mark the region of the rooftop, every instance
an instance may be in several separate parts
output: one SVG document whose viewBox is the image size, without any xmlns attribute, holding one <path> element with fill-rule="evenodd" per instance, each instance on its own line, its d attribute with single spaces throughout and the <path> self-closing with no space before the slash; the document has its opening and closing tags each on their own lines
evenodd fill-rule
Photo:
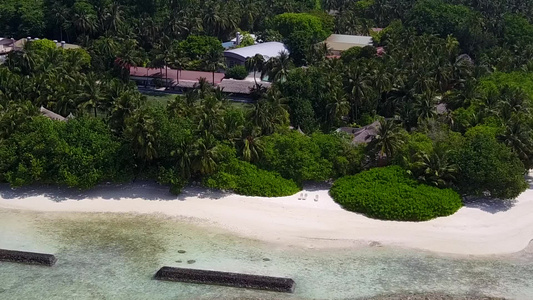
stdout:
<svg viewBox="0 0 533 300">
<path fill-rule="evenodd" d="M 372 37 L 368 36 L 343 35 L 340 34 L 333 34 L 324 41 L 328 46 L 330 48 L 335 51 L 344 51 L 350 48 L 355 47 L 363 47 L 367 46 L 372 45 Z"/>
<path fill-rule="evenodd" d="M 380 124 L 379 121 L 376 121 L 371 124 L 360 128 L 344 127 L 338 128 L 335 132 L 344 132 L 353 135 L 352 144 L 364 144 L 368 143 L 377 135 Z"/>
<path fill-rule="evenodd" d="M 236 94 L 250 94 L 250 90 L 254 87 L 255 87 L 255 82 L 253 81 L 240 80 L 230 79 L 224 79 L 218 85 L 224 92 Z M 269 88 L 272 84 L 268 82 L 259 82 L 257 83 L 261 85 L 264 87 Z"/>
<path fill-rule="evenodd" d="M 68 119 L 64 117 L 47 109 L 42 106 L 41 105 L 40 111 L 42 115 L 47 117 L 53 120 L 64 121 L 65 121 Z"/>
<path fill-rule="evenodd" d="M 288 52 L 287 48 L 283 43 L 277 42 L 265 42 L 267 43 L 262 43 L 245 47 L 228 50 L 224 51 L 225 56 L 234 56 L 240 57 L 244 59 L 255 56 L 256 54 L 260 54 L 267 60 L 272 57 L 277 57 L 280 53 L 284 51 Z"/>
</svg>

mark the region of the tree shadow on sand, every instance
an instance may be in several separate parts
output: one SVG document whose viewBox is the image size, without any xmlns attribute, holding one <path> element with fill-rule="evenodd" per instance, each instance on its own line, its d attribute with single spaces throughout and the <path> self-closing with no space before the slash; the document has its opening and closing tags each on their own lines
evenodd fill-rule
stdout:
<svg viewBox="0 0 533 300">
<path fill-rule="evenodd" d="M 303 190 L 305 190 L 310 192 L 314 192 L 324 190 L 328 190 L 332 187 L 332 183 L 330 182 L 319 182 L 307 181 L 303 183 Z"/>
<path fill-rule="evenodd" d="M 202 199 L 207 199 L 218 200 L 232 194 L 231 192 L 213 189 L 209 189 L 201 186 L 190 185 L 185 187 L 182 191 L 176 198 L 180 200 L 185 200 L 189 197 L 194 197 Z"/>
<path fill-rule="evenodd" d="M 501 199 L 493 198 L 493 199 L 477 197 L 467 197 L 462 201 L 465 207 L 475 208 L 494 214 L 507 211 L 513 207 L 517 203 L 516 199 Z M 528 174 L 525 178 L 528 185 L 528 190 L 533 190 L 533 176 Z"/>
<path fill-rule="evenodd" d="M 211 190 L 203 187 L 190 185 L 184 188 L 181 194 L 177 196 L 170 193 L 168 186 L 160 185 L 154 182 L 140 181 L 120 184 L 101 184 L 88 190 L 83 190 L 61 186 L 41 185 L 33 185 L 16 188 L 12 188 L 7 184 L 0 184 L 0 197 L 4 199 L 19 199 L 31 197 L 44 196 L 56 202 L 60 202 L 68 200 L 81 200 L 95 198 L 101 198 L 107 200 L 117 200 L 131 198 L 139 198 L 150 201 L 159 201 L 186 200 L 187 197 L 195 197 L 203 199 L 220 199 L 231 193 L 217 190 Z"/>
<path fill-rule="evenodd" d="M 465 207 L 476 208 L 489 213 L 494 214 L 507 211 L 512 208 L 516 204 L 516 200 L 512 199 L 483 198 L 475 197 L 467 197 L 463 199 L 463 203 Z"/>
<path fill-rule="evenodd" d="M 61 186 L 36 185 L 26 186 L 18 188 L 12 188 L 7 184 L 0 184 L 0 197 L 7 199 L 18 199 L 30 197 L 43 196 L 48 198 L 55 202 L 59 202 L 67 200 L 80 200 L 94 198 L 100 198 L 108 200 L 117 200 L 125 198 L 141 198 L 147 200 L 177 200 L 176 196 L 169 193 L 169 188 L 152 182 L 134 182 L 136 183 L 113 184 L 102 184 L 88 190 L 82 190 Z"/>
</svg>

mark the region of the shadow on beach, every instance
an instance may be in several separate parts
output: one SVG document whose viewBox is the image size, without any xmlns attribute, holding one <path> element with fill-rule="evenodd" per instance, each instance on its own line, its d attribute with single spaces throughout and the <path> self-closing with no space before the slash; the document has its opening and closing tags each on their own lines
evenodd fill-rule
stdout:
<svg viewBox="0 0 533 300">
<path fill-rule="evenodd" d="M 516 203 L 516 199 L 492 199 L 477 197 L 468 197 L 463 200 L 464 207 L 477 208 L 488 213 L 494 214 L 507 211 L 512 208 L 513 208 Z M 529 173 L 525 178 L 529 188 L 525 191 L 533 190 L 533 177 Z"/>
<path fill-rule="evenodd" d="M 231 192 L 222 191 L 220 190 L 210 189 L 200 186 L 190 185 L 185 187 L 182 191 L 177 197 L 178 200 L 185 200 L 189 197 L 194 197 L 202 199 L 208 199 L 217 200 L 225 197 L 232 194 Z"/>
<path fill-rule="evenodd" d="M 489 213 L 494 214 L 507 211 L 512 208 L 516 204 L 516 200 L 512 199 L 513 200 L 492 199 L 484 198 L 472 198 L 468 197 L 463 200 L 464 207 L 476 208 Z"/>
<path fill-rule="evenodd" d="M 57 186 L 39 185 L 26 186 L 17 188 L 12 188 L 7 184 L 0 184 L 0 197 L 4 199 L 18 199 L 30 197 L 44 196 L 56 202 L 71 200 L 79 200 L 95 198 L 100 198 L 108 200 L 117 200 L 131 198 L 139 198 L 151 201 L 157 201 L 186 200 L 187 197 L 196 197 L 204 199 L 220 199 L 230 194 L 222 191 L 212 190 L 198 186 L 188 186 L 184 188 L 181 194 L 177 196 L 170 193 L 168 186 L 163 186 L 153 182 L 146 182 L 138 181 L 134 183 L 114 184 L 102 184 L 88 190 L 81 190 L 73 188 Z"/>
<path fill-rule="evenodd" d="M 54 201 L 59 202 L 67 200 L 80 200 L 94 198 L 100 198 L 108 200 L 118 200 L 124 198 L 142 198 L 148 200 L 175 200 L 176 196 L 170 194 L 168 188 L 151 182 L 134 182 L 136 183 L 114 184 L 102 184 L 88 190 L 81 190 L 73 188 L 59 186 L 37 185 L 26 186 L 17 188 L 12 188 L 7 184 L 0 184 L 0 197 L 7 199 L 15 199 L 40 196 L 46 197 Z"/>
<path fill-rule="evenodd" d="M 311 192 L 315 192 L 323 190 L 329 190 L 332 186 L 333 184 L 330 182 L 320 182 L 308 181 L 303 183 L 303 190 Z"/>
</svg>

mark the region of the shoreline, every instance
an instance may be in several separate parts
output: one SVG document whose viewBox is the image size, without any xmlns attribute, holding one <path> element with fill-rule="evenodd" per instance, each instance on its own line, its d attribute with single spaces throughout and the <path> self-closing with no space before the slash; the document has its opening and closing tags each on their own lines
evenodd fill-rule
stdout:
<svg viewBox="0 0 533 300">
<path fill-rule="evenodd" d="M 28 187 L 13 190 L 6 185 L 0 185 L 0 209 L 7 209 L 48 212 L 122 213 L 161 214 L 209 228 L 222 229 L 238 236 L 275 244 L 306 249 L 322 249 L 351 248 L 365 246 L 391 246 L 424 250 L 443 254 L 488 255 L 516 253 L 526 248 L 533 238 L 533 188 L 528 189 L 513 202 L 491 201 L 470 201 L 454 215 L 423 222 L 404 222 L 375 220 L 356 213 L 345 211 L 329 196 L 327 186 L 308 187 L 295 195 L 277 198 L 249 197 L 209 190 L 197 187 L 187 187 L 180 196 L 169 195 L 168 188 L 149 183 L 132 183 L 120 185 L 102 185 L 88 191 L 81 191 L 63 188 L 39 187 Z M 301 194 L 307 194 L 306 200 L 298 200 Z"/>
</svg>

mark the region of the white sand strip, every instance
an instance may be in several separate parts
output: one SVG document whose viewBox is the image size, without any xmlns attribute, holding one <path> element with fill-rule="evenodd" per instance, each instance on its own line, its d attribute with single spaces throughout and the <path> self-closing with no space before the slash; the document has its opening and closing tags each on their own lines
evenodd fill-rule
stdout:
<svg viewBox="0 0 533 300">
<path fill-rule="evenodd" d="M 186 219 L 198 220 L 200 224 L 222 228 L 241 236 L 291 246 L 314 248 L 354 247 L 376 243 L 448 253 L 467 254 L 497 254 L 517 252 L 525 248 L 533 238 L 533 189 L 527 189 L 510 207 L 497 203 L 474 203 L 462 208 L 455 215 L 424 222 L 399 222 L 374 220 L 355 213 L 344 211 L 329 197 L 327 189 L 305 190 L 293 196 L 278 198 L 247 197 L 231 194 L 224 195 L 205 191 L 199 188 L 187 188 L 184 194 L 179 197 L 170 197 L 167 188 L 154 185 L 130 184 L 125 186 L 100 187 L 85 193 L 66 192 L 59 190 L 55 192 L 25 189 L 12 191 L 4 185 L 0 189 L 0 208 L 9 209 L 68 212 L 159 213 Z M 305 200 L 299 200 L 303 193 Z"/>
</svg>

